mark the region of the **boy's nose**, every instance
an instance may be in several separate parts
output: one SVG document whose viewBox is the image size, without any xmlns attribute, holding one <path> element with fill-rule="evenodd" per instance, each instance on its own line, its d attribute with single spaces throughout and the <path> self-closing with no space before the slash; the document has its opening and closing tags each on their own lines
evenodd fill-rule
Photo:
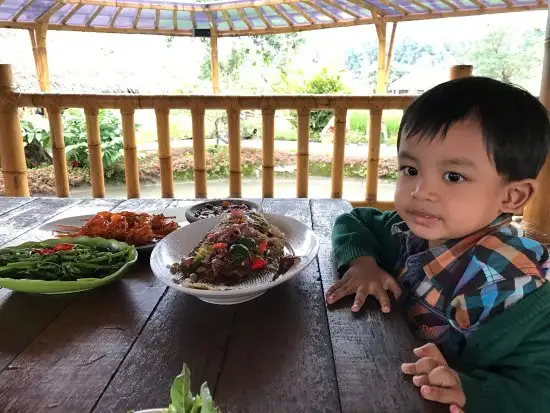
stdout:
<svg viewBox="0 0 550 413">
<path fill-rule="evenodd" d="M 425 201 L 436 201 L 438 197 L 437 192 L 433 184 L 431 184 L 425 179 L 418 179 L 417 183 L 410 195 L 413 199 Z"/>
</svg>

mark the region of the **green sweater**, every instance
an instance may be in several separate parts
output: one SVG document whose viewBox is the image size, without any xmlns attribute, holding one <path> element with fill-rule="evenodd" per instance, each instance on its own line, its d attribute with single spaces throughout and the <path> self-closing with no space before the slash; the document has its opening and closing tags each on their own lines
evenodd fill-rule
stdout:
<svg viewBox="0 0 550 413">
<path fill-rule="evenodd" d="M 550 413 L 550 283 L 548 282 L 477 329 L 468 339 L 461 356 L 459 372 L 466 397 L 465 413 Z M 361 256 L 369 256 L 376 259 L 381 268 L 392 273 L 399 258 L 400 249 L 398 240 L 390 233 L 393 224 L 403 221 L 395 211 L 381 211 L 370 208 L 357 208 L 337 218 L 332 235 L 333 250 L 339 271 L 343 272 L 351 260 Z"/>
</svg>

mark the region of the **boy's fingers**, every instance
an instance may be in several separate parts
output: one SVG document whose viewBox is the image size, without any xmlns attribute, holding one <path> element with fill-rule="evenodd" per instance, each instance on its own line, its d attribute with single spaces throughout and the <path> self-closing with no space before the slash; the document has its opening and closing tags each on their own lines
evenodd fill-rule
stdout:
<svg viewBox="0 0 550 413">
<path fill-rule="evenodd" d="M 465 402 L 465 398 L 463 392 L 457 389 L 442 388 L 425 385 L 421 387 L 421 393 L 424 398 L 428 400 L 435 401 L 440 403 L 449 404 L 453 404 L 459 406 L 464 406 Z"/>
<path fill-rule="evenodd" d="M 342 280 L 340 280 L 336 282 L 331 286 L 330 287 L 327 292 L 327 296 L 331 295 L 335 291 L 342 285 L 346 282 Z"/>
<path fill-rule="evenodd" d="M 456 387 L 460 385 L 460 381 L 456 373 L 447 367 L 443 366 L 438 366 L 428 373 L 428 378 L 431 385 L 441 387 Z"/>
<path fill-rule="evenodd" d="M 464 410 L 458 406 L 456 405 L 451 405 L 450 408 L 450 413 L 464 413 Z"/>
<path fill-rule="evenodd" d="M 386 290 L 390 290 L 393 294 L 397 300 L 400 296 L 402 292 L 401 288 L 398 282 L 392 276 L 388 275 L 388 276 L 385 280 L 383 285 Z"/>
<path fill-rule="evenodd" d="M 442 365 L 447 366 L 447 362 L 435 344 L 431 343 L 427 343 L 427 344 L 421 347 L 414 349 L 413 351 L 416 356 L 420 358 L 425 357 L 429 357 L 434 359 L 438 361 Z"/>
<path fill-rule="evenodd" d="M 341 285 L 327 297 L 327 301 L 330 305 L 331 304 L 352 293 L 352 292 L 347 283 L 345 283 Z"/>
<path fill-rule="evenodd" d="M 411 375 L 415 375 L 417 374 L 416 369 L 416 364 L 414 363 L 404 363 L 401 365 L 401 369 L 403 373 Z"/>
<path fill-rule="evenodd" d="M 418 376 L 413 376 L 412 380 L 414 385 L 418 387 L 422 387 L 424 385 L 428 385 L 431 383 L 430 382 L 427 375 L 416 375 Z"/>
<path fill-rule="evenodd" d="M 438 361 L 432 358 L 423 358 L 414 363 L 406 363 L 402 364 L 402 371 L 407 374 L 411 374 L 418 375 L 428 374 L 434 369 L 442 365 Z"/>
<path fill-rule="evenodd" d="M 387 313 L 389 313 L 391 309 L 390 302 L 390 300 L 387 293 L 384 289 L 381 288 L 374 291 L 372 295 L 375 295 L 379 302 L 381 307 L 382 312 Z"/>
<path fill-rule="evenodd" d="M 355 298 L 354 303 L 352 307 L 352 311 L 355 312 L 359 311 L 364 304 L 368 295 L 363 289 L 364 288 L 360 288 L 357 292 Z"/>
</svg>

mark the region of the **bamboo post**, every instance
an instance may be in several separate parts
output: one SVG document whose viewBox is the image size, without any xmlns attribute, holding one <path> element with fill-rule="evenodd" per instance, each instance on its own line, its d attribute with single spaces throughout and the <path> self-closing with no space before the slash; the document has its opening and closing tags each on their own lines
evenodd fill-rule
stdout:
<svg viewBox="0 0 550 413">
<path fill-rule="evenodd" d="M 378 109 L 371 109 L 369 113 L 370 118 L 369 123 L 368 159 L 367 163 L 366 184 L 366 201 L 374 204 L 377 200 L 378 170 L 381 139 L 382 119 L 382 110 Z"/>
<path fill-rule="evenodd" d="M 207 186 L 206 163 L 205 140 L 205 111 L 204 107 L 200 107 L 191 109 L 192 119 L 193 143 L 194 180 L 195 188 L 195 198 L 207 198 Z"/>
<path fill-rule="evenodd" d="M 41 92 L 50 92 L 50 86 L 49 71 L 47 55 L 46 37 L 47 35 L 47 25 L 41 24 L 34 29 L 29 29 L 29 33 L 31 38 L 31 42 L 39 86 Z"/>
<path fill-rule="evenodd" d="M 26 197 L 30 196 L 28 182 L 28 177 L 21 128 L 16 103 L 5 95 L 13 93 L 12 85 L 13 79 L 11 66 L 7 64 L 0 64 L 0 156 L 6 196 Z"/>
<path fill-rule="evenodd" d="M 138 162 L 135 129 L 135 109 L 131 108 L 125 108 L 121 110 L 123 137 L 124 160 L 125 170 L 125 175 L 127 195 L 128 198 L 140 198 L 140 188 Z"/>
<path fill-rule="evenodd" d="M 227 109 L 228 121 L 228 132 L 229 154 L 229 163 L 230 175 L 229 179 L 230 193 L 230 197 L 240 198 L 242 191 L 241 166 L 241 147 L 240 124 L 240 110 L 236 108 Z"/>
<path fill-rule="evenodd" d="M 386 22 L 378 18 L 375 24 L 377 33 L 378 41 L 378 55 L 377 60 L 378 64 L 377 77 L 376 90 L 376 94 L 382 94 L 386 93 Z"/>
<path fill-rule="evenodd" d="M 341 198 L 343 191 L 344 170 L 345 154 L 345 143 L 346 119 L 347 109 L 339 108 L 335 108 L 335 123 L 334 134 L 333 151 L 332 175 L 331 183 L 332 185 L 331 198 Z"/>
<path fill-rule="evenodd" d="M 98 116 L 99 112 L 98 108 L 85 108 L 85 112 L 87 131 L 88 154 L 89 158 L 90 170 L 92 189 L 92 196 L 95 198 L 102 198 L 105 196 L 103 158 L 102 157 L 101 142 Z"/>
<path fill-rule="evenodd" d="M 68 197 L 70 194 L 69 180 L 68 176 L 66 156 L 61 112 L 58 107 L 47 108 L 47 115 L 50 127 L 51 143 L 53 161 L 56 192 L 57 197 Z"/>
<path fill-rule="evenodd" d="M 161 184 L 162 198 L 174 198 L 173 172 L 172 159 L 171 153 L 170 140 L 169 109 L 165 107 L 155 108 L 157 126 L 158 148 L 158 154 L 160 166 Z"/>
<path fill-rule="evenodd" d="M 386 59 L 385 70 L 385 76 L 384 80 L 385 84 L 384 90 L 386 91 L 387 90 L 388 80 L 391 68 L 391 64 L 393 52 L 394 43 L 397 25 L 397 22 L 393 22 L 388 51 Z"/>
<path fill-rule="evenodd" d="M 548 188 L 550 188 L 550 154 L 537 179 L 538 183 L 538 188 L 533 197 L 524 210 L 521 226 L 525 231 L 527 236 L 535 239 L 544 244 L 550 244 L 550 198 L 548 195 Z M 549 111 L 550 109 L 550 4 L 547 23 L 546 34 L 544 45 L 544 52 L 543 69 L 540 93 L 540 100 Z"/>
<path fill-rule="evenodd" d="M 473 67 L 472 65 L 455 65 L 450 67 L 450 79 L 452 80 L 461 78 L 466 77 L 472 77 Z"/>
<path fill-rule="evenodd" d="M 212 27 L 211 31 L 211 35 L 210 39 L 211 43 L 211 74 L 213 89 L 214 94 L 220 94 L 219 77 L 219 71 L 218 48 L 218 37 L 216 31 Z"/>
<path fill-rule="evenodd" d="M 310 109 L 306 108 L 298 109 L 298 131 L 297 154 L 297 198 L 307 198 L 308 196 L 309 160 L 309 150 L 310 128 Z"/>
<path fill-rule="evenodd" d="M 274 198 L 274 165 L 275 161 L 274 150 L 275 138 L 274 134 L 275 114 L 275 110 L 267 108 L 262 110 L 262 125 L 263 123 L 262 132 L 262 193 L 264 198 Z"/>
</svg>

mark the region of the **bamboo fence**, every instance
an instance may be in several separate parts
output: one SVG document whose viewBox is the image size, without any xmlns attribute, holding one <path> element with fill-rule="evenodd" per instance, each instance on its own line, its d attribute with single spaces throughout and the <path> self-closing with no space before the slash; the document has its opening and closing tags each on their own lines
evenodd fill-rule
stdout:
<svg viewBox="0 0 550 413">
<path fill-rule="evenodd" d="M 10 65 L 0 65 L 0 125 L 2 170 L 7 196 L 29 196 L 25 158 L 17 107 L 45 107 L 47 111 L 51 129 L 56 189 L 57 197 L 69 197 L 69 187 L 60 109 L 68 107 L 85 108 L 92 189 L 93 197 L 105 197 L 105 189 L 98 115 L 99 109 L 119 109 L 122 117 L 124 159 L 127 194 L 128 198 L 140 197 L 139 170 L 135 132 L 135 110 L 154 109 L 156 114 L 158 142 L 158 156 L 160 168 L 162 197 L 172 198 L 174 194 L 172 155 L 170 144 L 170 109 L 190 109 L 192 114 L 193 142 L 193 161 L 195 192 L 196 198 L 208 198 L 207 184 L 205 138 L 205 111 L 213 109 L 226 110 L 228 115 L 229 149 L 229 196 L 242 197 L 240 115 L 243 110 L 261 110 L 263 120 L 262 195 L 267 198 L 275 196 L 274 158 L 275 110 L 297 110 L 298 121 L 296 197 L 308 197 L 310 116 L 312 110 L 323 109 L 333 110 L 335 115 L 331 184 L 331 197 L 342 198 L 343 192 L 347 111 L 351 109 L 369 110 L 369 128 L 368 159 L 366 167 L 366 192 L 363 200 L 351 199 L 355 206 L 368 205 L 386 209 L 393 208 L 393 202 L 379 201 L 377 197 L 378 171 L 383 110 L 404 110 L 415 96 L 376 95 L 372 96 L 340 96 L 312 95 L 282 96 L 260 96 L 106 95 L 57 94 L 51 93 L 16 93 L 12 88 L 12 73 Z M 471 66 L 451 67 L 451 78 L 471 75 Z"/>
</svg>

